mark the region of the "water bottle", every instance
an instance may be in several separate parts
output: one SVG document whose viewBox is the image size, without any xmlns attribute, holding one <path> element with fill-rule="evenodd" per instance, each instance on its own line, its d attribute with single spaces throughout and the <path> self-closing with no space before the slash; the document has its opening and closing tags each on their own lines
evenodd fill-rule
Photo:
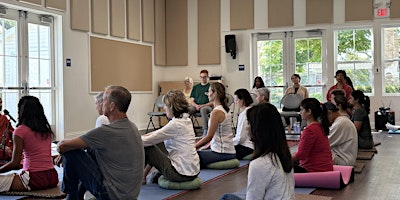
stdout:
<svg viewBox="0 0 400 200">
<path fill-rule="evenodd" d="M 293 126 L 293 129 L 294 133 L 300 133 L 300 122 L 295 122 Z"/>
</svg>

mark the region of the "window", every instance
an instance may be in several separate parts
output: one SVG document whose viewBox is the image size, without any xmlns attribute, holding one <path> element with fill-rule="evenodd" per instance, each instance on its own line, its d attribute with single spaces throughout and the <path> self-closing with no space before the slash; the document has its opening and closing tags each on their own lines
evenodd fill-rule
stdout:
<svg viewBox="0 0 400 200">
<path fill-rule="evenodd" d="M 7 14 L 0 17 L 0 95 L 3 99 L 3 108 L 6 108 L 15 119 L 17 115 L 17 105 L 21 96 L 30 95 L 38 97 L 43 105 L 46 116 L 51 125 L 55 126 L 55 111 L 54 107 L 55 103 L 54 90 L 54 73 L 53 36 L 53 32 L 52 17 L 40 15 L 9 9 L 7 9 Z"/>
<path fill-rule="evenodd" d="M 384 93 L 389 94 L 400 94 L 400 76 L 399 78 L 400 70 L 400 27 L 389 27 L 387 28 L 383 28 L 383 79 Z"/>
<path fill-rule="evenodd" d="M 337 45 L 336 54 L 336 69 L 340 69 L 346 71 L 348 77 L 352 80 L 354 88 L 358 90 L 361 90 L 365 93 L 373 94 L 373 66 L 374 62 L 373 53 L 373 38 L 372 29 L 354 29 L 352 30 L 340 30 L 335 32 Z"/>
<path fill-rule="evenodd" d="M 270 102 L 279 108 L 280 106 L 280 101 L 286 89 L 290 86 L 292 86 L 291 77 L 293 73 L 299 74 L 301 78 L 300 84 L 304 86 L 308 89 L 310 96 L 322 101 L 322 91 L 323 83 L 322 79 L 323 59 L 323 31 L 318 30 L 316 31 L 306 31 L 277 33 L 259 34 L 257 36 L 256 47 L 257 55 L 255 63 L 257 63 L 254 76 L 259 76 L 263 78 L 266 86 L 270 91 Z"/>
</svg>

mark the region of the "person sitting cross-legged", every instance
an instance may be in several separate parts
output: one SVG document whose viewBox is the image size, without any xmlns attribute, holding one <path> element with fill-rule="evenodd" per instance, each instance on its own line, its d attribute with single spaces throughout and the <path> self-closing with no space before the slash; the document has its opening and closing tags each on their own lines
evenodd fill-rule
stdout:
<svg viewBox="0 0 400 200">
<path fill-rule="evenodd" d="M 108 117 L 110 124 L 93 129 L 82 135 L 71 139 L 64 139 L 58 143 L 58 150 L 64 168 L 62 191 L 67 194 L 67 199 L 83 199 L 84 192 L 81 188 L 87 189 L 93 195 L 98 199 L 137 199 L 141 188 L 141 181 L 143 176 L 144 162 L 144 149 L 140 134 L 136 125 L 129 120 L 126 113 L 131 101 L 131 94 L 127 89 L 121 86 L 108 86 L 104 92 L 103 99 L 102 108 L 104 115 Z"/>
<path fill-rule="evenodd" d="M 188 104 L 182 91 L 178 90 L 171 90 L 165 94 L 163 101 L 165 104 L 164 108 L 167 114 L 167 117 L 171 119 L 167 124 L 160 129 L 142 136 L 142 140 L 145 148 L 145 158 L 147 164 L 144 175 L 144 179 L 150 170 L 150 167 L 154 167 L 168 180 L 174 182 L 185 182 L 194 180 L 200 172 L 200 168 L 199 157 L 196 151 L 195 144 L 195 138 L 193 126 L 188 114 L 187 115 Z"/>
<path fill-rule="evenodd" d="M 0 173 L 4 173 L 13 170 L 19 169 L 22 159 L 23 161 L 23 166 L 22 173 L 18 174 L 11 173 L 7 174 L 0 174 L 0 192 L 9 191 L 29 191 L 38 190 L 56 187 L 59 182 L 57 172 L 54 167 L 53 160 L 51 154 L 51 145 L 54 135 L 44 113 L 43 107 L 37 97 L 29 96 L 24 96 L 19 100 L 18 107 L 18 122 L 17 127 L 14 132 L 13 141 L 14 147 L 11 161 L 0 167 Z"/>
<path fill-rule="evenodd" d="M 323 103 L 324 114 L 322 118 L 325 123 L 329 123 L 329 133 L 328 137 L 332 153 L 333 164 L 337 165 L 354 166 L 357 156 L 358 148 L 358 139 L 357 132 L 356 128 L 351 120 L 347 116 L 341 115 L 338 108 L 331 102 Z"/>
</svg>

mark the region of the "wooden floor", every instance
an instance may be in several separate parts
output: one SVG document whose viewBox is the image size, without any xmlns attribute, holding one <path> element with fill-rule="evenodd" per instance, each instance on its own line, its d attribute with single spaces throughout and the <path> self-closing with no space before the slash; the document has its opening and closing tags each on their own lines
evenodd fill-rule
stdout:
<svg viewBox="0 0 400 200">
<path fill-rule="evenodd" d="M 365 161 L 365 167 L 361 173 L 356 173 L 354 182 L 350 184 L 346 187 L 340 190 L 331 190 L 317 189 L 312 194 L 316 195 L 332 197 L 333 200 L 352 199 L 385 200 L 400 199 L 400 135 L 389 135 L 385 132 L 374 134 L 374 138 L 375 142 L 381 142 L 381 145 L 377 146 L 378 153 L 370 160 Z M 187 199 L 194 200 L 207 199 L 211 200 L 218 199 L 223 193 L 232 193 L 240 190 L 246 187 L 247 181 L 247 168 L 246 168 L 205 185 L 200 190 L 196 190 L 185 193 L 173 199 Z"/>
</svg>

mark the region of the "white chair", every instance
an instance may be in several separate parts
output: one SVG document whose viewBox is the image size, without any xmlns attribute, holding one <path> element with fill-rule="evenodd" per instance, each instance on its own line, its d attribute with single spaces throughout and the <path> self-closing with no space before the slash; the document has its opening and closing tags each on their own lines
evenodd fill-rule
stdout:
<svg viewBox="0 0 400 200">
<path fill-rule="evenodd" d="M 280 104 L 284 106 L 285 108 L 290 109 L 295 109 L 300 107 L 300 104 L 302 100 L 302 97 L 298 94 L 288 93 L 290 94 L 285 94 L 282 98 Z M 294 118 L 298 117 L 300 114 L 299 112 L 295 111 L 281 111 L 281 113 L 280 113 L 282 117 L 291 119 Z M 290 127 L 291 127 L 292 120 L 290 120 L 291 124 L 286 124 Z"/>
<path fill-rule="evenodd" d="M 149 117 L 149 122 L 146 131 L 147 134 L 150 126 L 150 124 L 152 124 L 154 131 L 156 128 L 153 122 L 153 117 L 158 117 L 159 119 L 159 124 L 161 128 L 160 116 L 161 117 L 166 117 L 167 121 L 168 120 L 167 116 L 165 112 L 160 111 L 164 106 L 165 105 L 163 101 L 162 102 L 164 94 L 157 97 L 154 104 L 153 109 L 152 111 L 147 113 L 147 114 Z M 156 109 L 157 107 L 157 111 Z"/>
</svg>

